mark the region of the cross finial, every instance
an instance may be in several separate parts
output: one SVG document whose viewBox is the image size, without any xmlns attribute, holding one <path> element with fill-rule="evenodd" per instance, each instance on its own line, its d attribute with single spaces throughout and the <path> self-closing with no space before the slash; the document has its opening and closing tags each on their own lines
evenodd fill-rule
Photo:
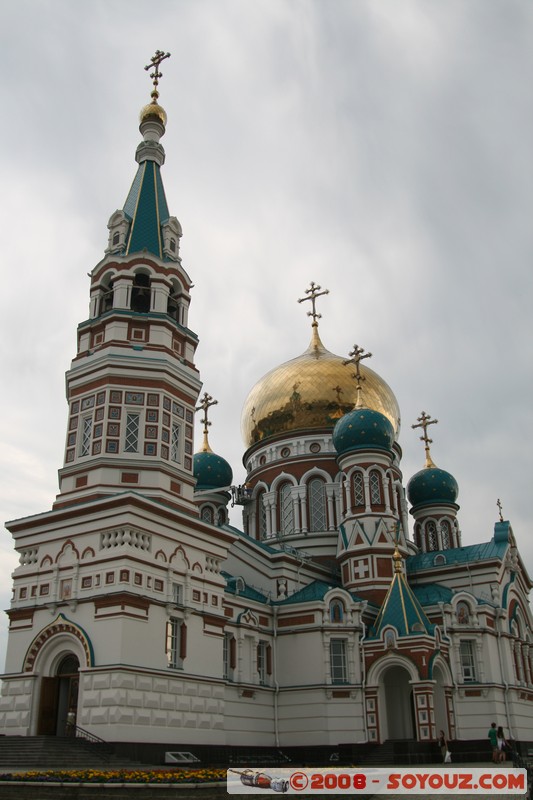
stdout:
<svg viewBox="0 0 533 800">
<path fill-rule="evenodd" d="M 418 418 L 418 423 L 411 426 L 413 429 L 421 427 L 425 433 L 419 439 L 425 443 L 426 463 L 426 468 L 436 467 L 431 458 L 429 445 L 434 441 L 427 436 L 427 429 L 429 425 L 438 423 L 438 419 L 431 419 L 431 415 L 427 415 L 423 410 Z"/>
<path fill-rule="evenodd" d="M 356 392 L 356 401 L 355 408 L 362 408 L 362 402 L 361 396 L 362 388 L 362 382 L 367 379 L 360 373 L 360 363 L 363 359 L 372 357 L 372 353 L 365 353 L 364 349 L 355 344 L 354 345 L 352 350 L 349 354 L 350 358 L 342 362 L 345 365 L 352 363 L 356 366 L 356 371 L 353 376 L 357 383 Z"/>
<path fill-rule="evenodd" d="M 218 401 L 213 399 L 206 391 L 199 404 L 195 409 L 195 411 L 203 410 L 204 414 L 203 419 L 200 420 L 204 427 L 203 431 L 204 435 L 203 451 L 209 451 L 210 449 L 208 441 L 208 427 L 212 424 L 208 419 L 208 409 L 212 406 L 219 403 Z"/>
<path fill-rule="evenodd" d="M 309 296 L 298 299 L 298 303 L 310 300 L 312 304 L 312 311 L 307 312 L 307 315 L 313 317 L 312 327 L 317 328 L 319 324 L 317 320 L 321 318 L 321 314 L 316 312 L 316 298 L 320 296 L 329 294 L 329 290 L 320 291 L 322 286 L 317 285 L 311 280 L 310 288 L 305 290 L 305 293 Z"/>
<path fill-rule="evenodd" d="M 504 521 L 502 514 L 502 504 L 499 498 L 498 498 L 496 503 L 499 510 L 499 521 L 502 522 Z"/>
<path fill-rule="evenodd" d="M 159 68 L 162 61 L 171 55 L 169 52 L 165 53 L 160 50 L 156 50 L 155 54 L 151 59 L 151 63 L 143 67 L 146 71 L 154 67 L 154 71 L 150 75 L 153 81 L 153 89 L 151 93 L 152 102 L 156 103 L 159 96 L 158 87 L 159 80 L 162 76 L 162 73 Z"/>
</svg>

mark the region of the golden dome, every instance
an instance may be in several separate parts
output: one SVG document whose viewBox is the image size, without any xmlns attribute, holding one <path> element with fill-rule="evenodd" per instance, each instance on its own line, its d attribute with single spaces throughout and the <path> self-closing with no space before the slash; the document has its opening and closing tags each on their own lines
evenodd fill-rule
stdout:
<svg viewBox="0 0 533 800">
<path fill-rule="evenodd" d="M 313 327 L 313 335 L 308 349 L 301 355 L 273 369 L 257 382 L 249 394 L 242 411 L 241 428 L 244 441 L 247 447 L 268 437 L 291 431 L 313 428 L 333 428 L 337 420 L 354 408 L 357 398 L 357 385 L 354 379 L 354 364 L 345 364 L 345 359 L 326 350 L 321 341 L 316 327 Z M 400 415 L 397 401 L 391 389 L 382 378 L 369 368 L 360 364 L 360 371 L 364 378 L 362 385 L 362 405 L 380 412 L 390 420 L 397 439 L 400 426 Z"/>
<path fill-rule="evenodd" d="M 144 106 L 141 110 L 139 120 L 140 118 L 140 124 L 151 117 L 156 117 L 161 122 L 163 126 L 166 126 L 167 120 L 167 114 L 163 107 L 157 103 L 157 99 Z"/>
</svg>

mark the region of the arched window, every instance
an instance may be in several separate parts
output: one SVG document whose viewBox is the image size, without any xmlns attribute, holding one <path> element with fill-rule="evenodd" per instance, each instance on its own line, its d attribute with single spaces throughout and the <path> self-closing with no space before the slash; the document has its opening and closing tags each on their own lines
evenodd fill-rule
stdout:
<svg viewBox="0 0 533 800">
<path fill-rule="evenodd" d="M 344 618 L 344 607 L 341 601 L 337 600 L 333 600 L 330 605 L 330 622 L 335 623 L 342 623 Z"/>
<path fill-rule="evenodd" d="M 210 523 L 208 524 L 213 524 L 213 509 L 209 506 L 203 506 L 201 510 L 201 519 L 205 522 Z"/>
<path fill-rule="evenodd" d="M 451 545 L 450 530 L 450 523 L 446 520 L 442 520 L 440 524 L 441 544 L 441 549 L 449 549 Z"/>
<path fill-rule="evenodd" d="M 134 278 L 131 295 L 131 309 L 135 312 L 146 313 L 150 311 L 151 297 L 151 285 L 149 276 L 143 273 L 137 273 Z"/>
<path fill-rule="evenodd" d="M 219 508 L 217 514 L 217 525 L 219 526 L 223 526 L 227 521 L 227 514 L 226 509 L 223 508 Z"/>
<path fill-rule="evenodd" d="M 291 535 L 294 531 L 293 506 L 291 492 L 291 486 L 289 483 L 285 483 L 281 488 L 279 494 L 280 516 L 280 531 L 281 535 Z"/>
<path fill-rule="evenodd" d="M 258 536 L 259 539 L 264 539 L 267 535 L 267 512 L 264 500 L 265 492 L 261 491 L 257 496 L 256 501 L 256 513 Z"/>
<path fill-rule="evenodd" d="M 357 508 L 365 505 L 364 498 L 364 486 L 363 477 L 360 472 L 356 472 L 353 477 L 354 499 L 354 504 Z"/>
<path fill-rule="evenodd" d="M 381 488 L 381 484 L 379 474 L 377 471 L 372 471 L 370 474 L 370 487 L 371 503 L 374 505 L 379 505 L 382 503 Z"/>
<path fill-rule="evenodd" d="M 327 527 L 326 500 L 325 495 L 325 486 L 324 481 L 318 478 L 314 478 L 308 482 L 307 488 L 309 509 L 309 531 L 325 531 Z"/>
<path fill-rule="evenodd" d="M 438 545 L 437 530 L 436 525 L 434 521 L 430 520 L 427 524 L 426 527 L 427 547 L 428 551 L 439 550 Z"/>
</svg>

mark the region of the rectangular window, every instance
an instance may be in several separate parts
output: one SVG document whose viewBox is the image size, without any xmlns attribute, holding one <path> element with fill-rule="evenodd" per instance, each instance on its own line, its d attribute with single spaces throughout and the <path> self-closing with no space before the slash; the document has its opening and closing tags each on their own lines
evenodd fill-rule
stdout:
<svg viewBox="0 0 533 800">
<path fill-rule="evenodd" d="M 128 452 L 138 452 L 139 438 L 139 425 L 140 415 L 133 413 L 127 413 L 126 426 L 125 451 Z"/>
<path fill-rule="evenodd" d="M 476 669 L 474 653 L 474 642 L 466 640 L 460 642 L 460 660 L 463 678 L 463 682 L 472 682 L 477 680 L 476 673 Z"/>
<path fill-rule="evenodd" d="M 233 675 L 236 665 L 236 639 L 231 633 L 225 633 L 223 643 L 223 678 L 226 680 L 233 680 Z"/>
<path fill-rule="evenodd" d="M 87 417 L 82 419 L 82 431 L 80 452 L 80 456 L 85 456 L 89 454 L 90 450 L 91 435 L 92 425 L 92 417 Z"/>
<path fill-rule="evenodd" d="M 183 605 L 183 596 L 182 585 L 177 583 L 172 583 L 172 593 L 173 603 L 176 605 Z"/>
<path fill-rule="evenodd" d="M 179 450 L 180 446 L 180 425 L 176 422 L 172 422 L 171 441 L 171 460 L 178 462 L 180 461 L 180 454 Z"/>
<path fill-rule="evenodd" d="M 187 631 L 185 623 L 181 619 L 172 618 L 167 623 L 167 631 L 166 650 L 168 662 L 168 667 L 176 669 L 182 669 L 184 660 L 186 657 Z"/>
<path fill-rule="evenodd" d="M 347 670 L 346 647 L 346 640 L 342 639 L 330 639 L 330 661 L 331 681 L 335 684 L 343 684 L 347 683 Z"/>
</svg>

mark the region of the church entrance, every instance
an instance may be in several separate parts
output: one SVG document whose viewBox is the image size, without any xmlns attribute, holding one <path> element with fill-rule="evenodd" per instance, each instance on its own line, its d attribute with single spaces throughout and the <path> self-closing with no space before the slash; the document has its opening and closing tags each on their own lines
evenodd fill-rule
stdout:
<svg viewBox="0 0 533 800">
<path fill-rule="evenodd" d="M 382 694 L 382 714 L 386 723 L 383 732 L 386 739 L 414 739 L 416 728 L 415 724 L 412 688 L 410 682 L 411 676 L 406 669 L 398 665 L 392 665 L 383 673 Z"/>
<path fill-rule="evenodd" d="M 41 689 L 37 729 L 37 735 L 49 735 L 62 736 L 74 734 L 74 730 L 67 725 L 67 721 L 75 724 L 77 708 L 79 681 L 79 660 L 75 655 L 70 654 L 63 657 L 59 663 L 55 675 L 41 678 Z"/>
</svg>

